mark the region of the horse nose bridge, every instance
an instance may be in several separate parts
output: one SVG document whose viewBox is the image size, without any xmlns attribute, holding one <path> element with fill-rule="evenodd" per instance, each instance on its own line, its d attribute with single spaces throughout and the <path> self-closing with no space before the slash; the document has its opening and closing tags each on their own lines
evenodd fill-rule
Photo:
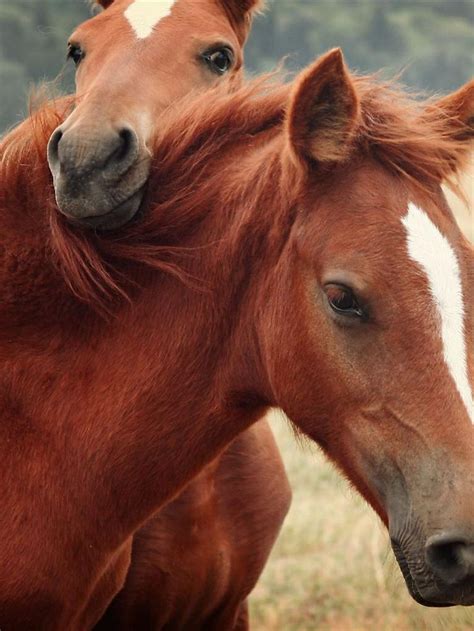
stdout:
<svg viewBox="0 0 474 631">
<path fill-rule="evenodd" d="M 397 461 L 396 473 L 391 471 L 385 490 L 391 522 L 395 528 L 404 523 L 409 528 L 415 525 L 428 535 L 458 529 L 472 533 L 474 542 L 474 444 L 470 428 L 457 439 L 445 432 L 441 437 L 442 444 L 426 437 L 411 450 L 406 449 Z M 444 506 L 443 510 L 439 511 L 439 506 Z M 461 432 L 450 432 L 455 435 Z"/>
</svg>

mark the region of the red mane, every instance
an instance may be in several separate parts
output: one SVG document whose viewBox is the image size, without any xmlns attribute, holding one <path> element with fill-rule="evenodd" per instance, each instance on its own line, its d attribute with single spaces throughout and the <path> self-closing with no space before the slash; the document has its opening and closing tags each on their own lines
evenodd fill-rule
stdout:
<svg viewBox="0 0 474 631">
<path fill-rule="evenodd" d="M 197 284 L 183 269 L 182 261 L 192 253 L 182 246 L 184 236 L 197 227 L 215 195 L 233 206 L 245 193 L 249 207 L 255 207 L 270 182 L 291 194 L 291 183 L 282 181 L 281 156 L 283 148 L 281 142 L 272 143 L 263 160 L 259 150 L 250 161 L 240 162 L 236 156 L 280 134 L 290 87 L 266 79 L 252 82 L 230 95 L 217 87 L 213 92 L 185 99 L 163 116 L 160 135 L 156 142 L 152 173 L 142 218 L 115 234 L 98 235 L 80 230 L 67 223 L 57 211 L 46 156 L 46 145 L 53 130 L 64 118 L 71 105 L 71 99 L 48 103 L 10 134 L 1 144 L 2 168 L 2 185 L 5 191 L 17 190 L 27 174 L 30 202 L 48 209 L 52 248 L 67 285 L 76 297 L 103 312 L 112 312 L 116 297 L 127 298 L 133 289 L 135 265 L 149 267 L 175 276 L 187 284 Z M 371 156 L 391 170 L 423 186 L 430 187 L 449 176 L 452 165 L 467 159 L 465 141 L 452 138 L 445 112 L 427 102 L 422 102 L 390 83 L 382 83 L 373 77 L 358 77 L 353 80 L 362 104 L 362 119 L 356 140 L 358 152 Z M 236 153 L 231 172 L 226 166 L 223 177 L 220 166 L 225 154 Z"/>
</svg>

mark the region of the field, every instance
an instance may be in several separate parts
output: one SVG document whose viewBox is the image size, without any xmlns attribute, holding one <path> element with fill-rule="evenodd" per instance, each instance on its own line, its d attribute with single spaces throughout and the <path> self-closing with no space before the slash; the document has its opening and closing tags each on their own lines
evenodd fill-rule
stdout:
<svg viewBox="0 0 474 631">
<path fill-rule="evenodd" d="M 314 447 L 296 442 L 288 422 L 277 412 L 271 419 L 286 464 L 294 495 L 292 508 L 265 572 L 251 599 L 252 630 L 257 631 L 472 631 L 474 627 L 474 608 L 429 609 L 419 606 L 409 597 L 400 572 L 392 554 L 387 534 L 376 516 Z M 460 201 L 449 199 L 461 225 L 470 238 L 474 240 L 474 219 L 471 213 L 474 206 L 474 178 L 467 178 L 464 183 L 471 207 L 469 212 Z"/>
</svg>

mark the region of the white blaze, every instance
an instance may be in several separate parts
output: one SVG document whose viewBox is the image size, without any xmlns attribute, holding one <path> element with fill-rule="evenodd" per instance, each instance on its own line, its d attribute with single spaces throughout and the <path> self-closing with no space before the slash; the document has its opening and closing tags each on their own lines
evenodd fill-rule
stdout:
<svg viewBox="0 0 474 631">
<path fill-rule="evenodd" d="M 164 18 L 170 15 L 175 0 L 134 0 L 127 9 L 124 14 L 135 32 L 137 38 L 144 39 L 150 36 L 158 23 Z"/>
<path fill-rule="evenodd" d="M 432 295 L 441 319 L 441 331 L 444 353 L 444 359 L 471 420 L 474 425 L 474 402 L 468 376 L 467 355 L 464 322 L 464 307 L 461 275 L 458 261 L 455 252 L 447 239 L 432 222 L 426 213 L 414 204 L 410 202 L 407 215 L 402 220 L 407 232 L 408 254 L 426 273 Z"/>
</svg>

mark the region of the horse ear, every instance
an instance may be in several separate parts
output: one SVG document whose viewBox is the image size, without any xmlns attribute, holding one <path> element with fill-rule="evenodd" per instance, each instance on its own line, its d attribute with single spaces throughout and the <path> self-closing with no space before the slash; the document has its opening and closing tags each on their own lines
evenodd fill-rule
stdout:
<svg viewBox="0 0 474 631">
<path fill-rule="evenodd" d="M 352 142 L 359 122 L 360 110 L 360 103 L 340 49 L 334 49 L 323 56 L 302 74 L 294 89 L 287 117 L 287 132 L 293 153 L 305 162 L 331 163 L 344 161 L 351 154 Z"/>
<path fill-rule="evenodd" d="M 231 19 L 236 25 L 242 36 L 244 42 L 250 29 L 252 19 L 254 14 L 263 7 L 264 0 L 219 0 L 219 1 Z"/>
<path fill-rule="evenodd" d="M 452 142 L 445 158 L 445 175 L 448 179 L 453 173 L 463 172 L 469 162 L 474 143 L 474 78 L 455 92 L 429 103 L 422 115 L 434 121 L 446 140 Z"/>
</svg>

